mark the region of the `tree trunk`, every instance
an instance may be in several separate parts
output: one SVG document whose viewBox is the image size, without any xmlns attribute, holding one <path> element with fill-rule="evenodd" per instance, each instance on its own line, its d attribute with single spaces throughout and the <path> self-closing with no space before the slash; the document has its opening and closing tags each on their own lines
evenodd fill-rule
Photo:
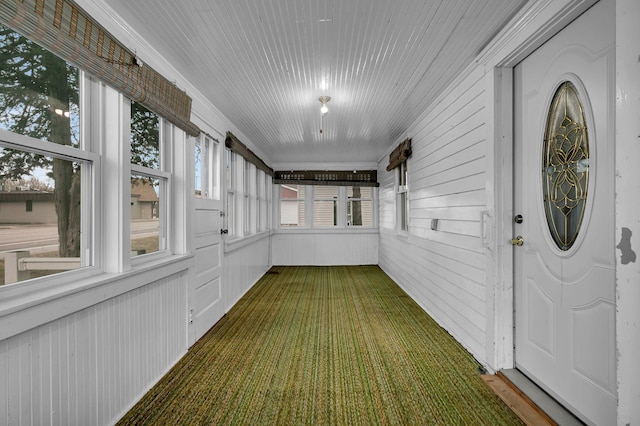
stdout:
<svg viewBox="0 0 640 426">
<path fill-rule="evenodd" d="M 362 226 L 362 217 L 361 200 L 352 201 L 352 225 L 357 226 Z M 353 198 L 361 198 L 361 188 L 354 185 L 353 190 Z"/>
<path fill-rule="evenodd" d="M 59 256 L 64 257 L 79 257 L 80 250 L 80 179 L 77 175 L 80 170 L 75 170 L 72 162 L 60 159 L 53 159 L 53 178 L 55 182 L 54 194 L 58 225 L 59 247 Z M 71 145 L 71 127 L 68 115 L 71 92 L 66 63 L 51 53 L 46 51 L 43 56 L 43 64 L 46 68 L 45 79 L 47 93 L 49 97 L 50 131 L 50 141 L 56 143 L 64 145 Z"/>
</svg>

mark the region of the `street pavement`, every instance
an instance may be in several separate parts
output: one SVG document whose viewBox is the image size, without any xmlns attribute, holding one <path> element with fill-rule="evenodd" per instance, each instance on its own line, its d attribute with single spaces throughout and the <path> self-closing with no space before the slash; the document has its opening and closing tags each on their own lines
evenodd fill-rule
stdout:
<svg viewBox="0 0 640 426">
<path fill-rule="evenodd" d="M 57 251 L 58 245 L 58 232 L 56 224 L 0 224 L 0 258 L 4 258 L 4 252 L 16 250 L 30 250 L 32 254 Z M 158 219 L 152 220 L 135 220 L 131 222 L 131 231 L 133 238 L 140 238 L 152 235 L 158 233 Z"/>
</svg>

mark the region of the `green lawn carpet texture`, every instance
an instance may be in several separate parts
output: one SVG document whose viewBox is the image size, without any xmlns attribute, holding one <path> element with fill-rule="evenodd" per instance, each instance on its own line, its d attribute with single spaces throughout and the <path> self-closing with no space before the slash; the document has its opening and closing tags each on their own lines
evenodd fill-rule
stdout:
<svg viewBox="0 0 640 426">
<path fill-rule="evenodd" d="M 119 424 L 255 425 L 514 425 L 522 423 L 481 380 L 476 361 L 377 266 L 310 267 L 274 267 L 205 335 L 186 354 L 121 420 Z"/>
</svg>

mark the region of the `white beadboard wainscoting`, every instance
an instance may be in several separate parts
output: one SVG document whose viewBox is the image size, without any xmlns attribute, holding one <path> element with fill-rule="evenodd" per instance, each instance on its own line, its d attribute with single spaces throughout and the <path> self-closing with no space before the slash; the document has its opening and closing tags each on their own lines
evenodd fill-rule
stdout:
<svg viewBox="0 0 640 426">
<path fill-rule="evenodd" d="M 491 102 L 491 96 L 487 96 L 485 69 L 478 67 L 409 129 L 412 140 L 413 156 L 408 160 L 409 178 L 409 232 L 401 235 L 395 231 L 395 171 L 386 172 L 386 158 L 381 161 L 378 168 L 380 211 L 380 242 L 379 265 L 419 304 L 481 361 L 486 361 L 487 305 L 486 258 L 481 239 L 481 216 L 487 208 L 486 183 L 486 165 L 487 102 Z M 436 230 L 431 229 L 432 218 L 438 220 Z"/>
<path fill-rule="evenodd" d="M 71 425 L 101 425 L 113 423 L 159 379 L 187 350 L 187 289 L 186 282 L 186 269 L 37 327 L 0 341 L 0 382 L 10 386 L 0 386 L 0 424 L 15 425 L 41 425 L 48 424 Z"/>
<path fill-rule="evenodd" d="M 276 233 L 271 237 L 272 264 L 284 266 L 309 265 L 327 266 L 332 265 L 374 265 L 378 263 L 378 229 L 374 230 L 365 230 L 337 232 L 303 231 Z"/>
<path fill-rule="evenodd" d="M 227 241 L 225 247 L 223 274 L 222 279 L 223 285 L 222 295 L 226 312 L 267 272 L 271 265 L 269 258 L 269 232 L 265 232 L 260 234 L 237 241 Z"/>
</svg>

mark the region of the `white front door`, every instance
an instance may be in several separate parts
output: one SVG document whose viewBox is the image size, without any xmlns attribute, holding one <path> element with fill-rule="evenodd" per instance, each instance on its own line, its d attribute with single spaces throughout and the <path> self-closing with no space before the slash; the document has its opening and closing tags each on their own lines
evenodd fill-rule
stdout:
<svg viewBox="0 0 640 426">
<path fill-rule="evenodd" d="M 514 214 L 522 216 L 514 218 L 515 347 L 516 366 L 586 422 L 601 425 L 616 424 L 614 193 L 614 28 L 615 8 L 612 1 L 602 0 L 520 63 L 514 70 L 514 130 Z"/>
</svg>

